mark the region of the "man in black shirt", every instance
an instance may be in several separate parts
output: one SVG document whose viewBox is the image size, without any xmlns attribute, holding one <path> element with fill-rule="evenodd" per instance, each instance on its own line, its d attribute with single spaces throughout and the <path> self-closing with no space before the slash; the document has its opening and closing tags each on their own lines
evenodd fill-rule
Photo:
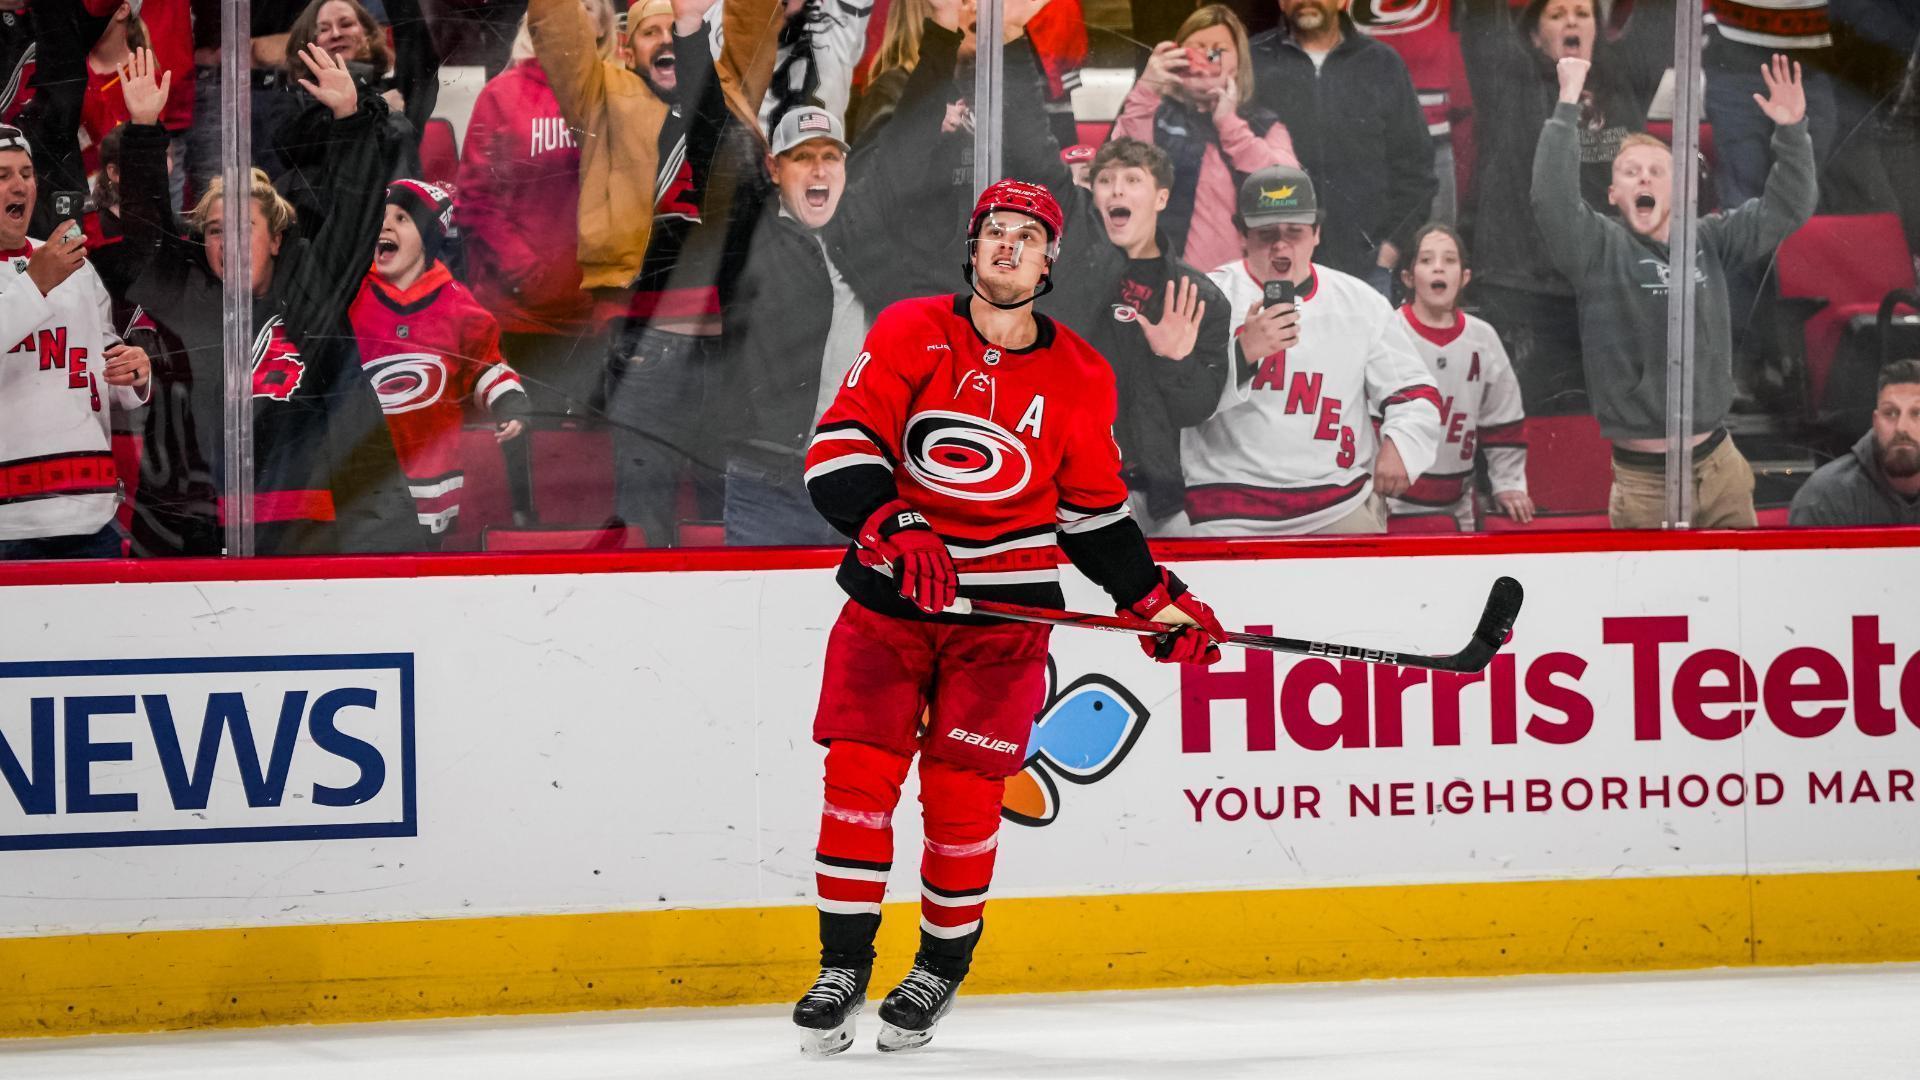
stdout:
<svg viewBox="0 0 1920 1080">
<path fill-rule="evenodd" d="M 1390 274 L 1415 229 L 1426 222 L 1438 185 L 1427 126 L 1406 65 L 1391 48 L 1362 34 L 1345 11 L 1348 0 L 1278 0 L 1285 25 L 1252 38 L 1256 100 L 1278 114 L 1289 133 L 1301 167 L 1312 176 L 1325 214 L 1315 261 L 1363 279 L 1390 298 Z"/>
</svg>

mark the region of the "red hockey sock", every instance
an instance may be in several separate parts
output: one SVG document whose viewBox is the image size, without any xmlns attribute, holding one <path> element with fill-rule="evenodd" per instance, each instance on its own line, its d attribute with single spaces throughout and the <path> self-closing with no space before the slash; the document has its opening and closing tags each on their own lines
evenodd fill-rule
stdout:
<svg viewBox="0 0 1920 1080">
<path fill-rule="evenodd" d="M 881 903 L 893 852 L 892 817 L 911 758 L 873 745 L 836 738 L 829 747 L 825 768 L 825 796 L 816 855 L 816 890 L 824 967 L 861 967 L 871 964 L 874 956 L 873 941 L 880 922 Z"/>
<path fill-rule="evenodd" d="M 922 957 L 939 974 L 954 979 L 964 977 L 981 932 L 982 914 L 993 872 L 1005 781 L 922 755 L 920 769 L 925 841 L 922 869 Z"/>
</svg>

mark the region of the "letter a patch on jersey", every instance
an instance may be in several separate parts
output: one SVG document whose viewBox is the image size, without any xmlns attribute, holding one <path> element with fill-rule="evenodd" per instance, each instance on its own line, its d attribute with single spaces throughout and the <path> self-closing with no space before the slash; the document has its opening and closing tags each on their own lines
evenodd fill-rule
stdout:
<svg viewBox="0 0 1920 1080">
<path fill-rule="evenodd" d="M 1026 432 L 1036 439 L 1040 439 L 1045 404 L 1043 395 L 1035 395 L 1016 427 L 1016 432 Z"/>
</svg>

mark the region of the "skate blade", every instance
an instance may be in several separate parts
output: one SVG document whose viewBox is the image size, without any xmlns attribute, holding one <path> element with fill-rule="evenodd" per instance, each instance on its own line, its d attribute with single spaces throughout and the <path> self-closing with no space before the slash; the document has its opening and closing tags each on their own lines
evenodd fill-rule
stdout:
<svg viewBox="0 0 1920 1080">
<path fill-rule="evenodd" d="M 823 1058 L 833 1056 L 845 1051 L 851 1046 L 855 1035 L 855 1025 L 858 1012 L 849 1015 L 841 1025 L 830 1030 L 800 1029 L 802 1035 L 800 1050 L 803 1055 L 810 1058 Z"/>
<path fill-rule="evenodd" d="M 883 1021 L 877 1040 L 877 1048 L 882 1052 L 897 1052 L 911 1050 L 925 1046 L 933 1037 L 937 1024 L 921 1031 L 905 1029 Z"/>
</svg>

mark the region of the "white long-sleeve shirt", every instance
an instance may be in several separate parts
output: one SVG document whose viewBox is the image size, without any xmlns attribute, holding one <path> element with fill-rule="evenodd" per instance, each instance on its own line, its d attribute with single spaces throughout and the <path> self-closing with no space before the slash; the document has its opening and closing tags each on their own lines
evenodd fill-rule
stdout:
<svg viewBox="0 0 1920 1080">
<path fill-rule="evenodd" d="M 118 507 L 121 489 L 111 454 L 110 408 L 132 409 L 146 401 L 148 389 L 108 385 L 102 376 L 105 349 L 121 342 L 113 327 L 110 295 L 93 267 L 87 263 L 44 297 L 25 272 L 30 256 L 41 244 L 30 240 L 25 248 L 0 254 L 7 266 L 0 273 L 0 365 L 0 540 L 93 534 L 106 525 Z"/>
<path fill-rule="evenodd" d="M 1452 328 L 1436 329 L 1419 323 L 1409 308 L 1403 306 L 1397 316 L 1403 320 L 1411 346 L 1426 365 L 1439 391 L 1442 419 L 1441 439 L 1435 462 L 1402 497 L 1388 500 L 1390 512 L 1401 514 L 1430 513 L 1437 509 L 1455 507 L 1467 492 L 1473 476 L 1476 448 L 1484 448 L 1493 492 L 1526 491 L 1524 418 L 1519 384 L 1498 335 L 1488 323 L 1460 311 Z"/>
<path fill-rule="evenodd" d="M 1373 418 L 1380 417 L 1380 435 L 1391 438 L 1413 480 L 1433 465 L 1440 436 L 1440 400 L 1434 382 L 1408 341 L 1400 315 L 1367 283 L 1319 264 L 1299 291 L 1300 341 L 1294 348 L 1262 359 L 1252 371 L 1236 356 L 1216 412 L 1205 423 L 1182 432 L 1182 463 L 1187 485 L 1187 509 L 1192 536 L 1225 536 L 1311 533 L 1349 514 L 1370 496 L 1378 447 Z M 1227 297 L 1235 335 L 1262 291 L 1242 261 L 1216 270 L 1209 276 Z"/>
</svg>

